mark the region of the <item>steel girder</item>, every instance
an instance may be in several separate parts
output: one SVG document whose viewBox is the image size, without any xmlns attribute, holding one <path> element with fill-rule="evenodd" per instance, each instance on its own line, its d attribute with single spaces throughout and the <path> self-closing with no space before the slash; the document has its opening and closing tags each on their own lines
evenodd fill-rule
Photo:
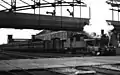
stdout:
<svg viewBox="0 0 120 75">
<path fill-rule="evenodd" d="M 71 17 L 55 16 L 42 15 L 32 14 L 28 14 L 20 13 L 4 12 L 0 12 L 0 28 L 9 28 L 24 29 L 36 29 L 38 30 L 43 29 L 58 30 L 68 30 L 81 31 L 86 24 L 89 24 L 89 19 L 87 18 L 75 18 Z"/>
</svg>

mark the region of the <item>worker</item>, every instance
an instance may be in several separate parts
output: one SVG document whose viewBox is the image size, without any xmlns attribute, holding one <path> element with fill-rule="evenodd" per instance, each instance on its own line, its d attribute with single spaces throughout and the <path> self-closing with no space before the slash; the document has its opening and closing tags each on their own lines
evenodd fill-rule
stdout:
<svg viewBox="0 0 120 75">
<path fill-rule="evenodd" d="M 109 37 L 105 34 L 104 35 L 104 30 L 101 30 L 101 34 L 100 45 L 102 47 L 108 46 L 109 41 Z"/>
<path fill-rule="evenodd" d="M 112 33 L 110 41 L 110 45 L 114 46 L 115 47 L 119 46 L 118 45 L 118 41 L 117 34 L 116 30 L 113 30 Z"/>
<path fill-rule="evenodd" d="M 106 34 L 104 34 L 101 36 L 100 45 L 100 46 L 105 47 L 103 46 L 108 46 L 109 38 Z"/>
</svg>

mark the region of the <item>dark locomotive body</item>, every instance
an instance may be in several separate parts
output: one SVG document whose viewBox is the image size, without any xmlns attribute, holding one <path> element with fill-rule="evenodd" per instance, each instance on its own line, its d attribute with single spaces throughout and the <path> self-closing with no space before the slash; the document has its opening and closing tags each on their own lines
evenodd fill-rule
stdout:
<svg viewBox="0 0 120 75">
<path fill-rule="evenodd" d="M 43 36 L 41 37 L 45 39 L 36 39 L 29 41 L 25 42 L 27 41 L 17 42 L 12 42 L 8 44 L 3 45 L 2 50 L 14 51 L 27 52 L 37 52 L 52 53 L 66 53 L 83 54 L 98 55 L 115 55 L 115 48 L 111 46 L 107 47 L 109 46 L 100 46 L 100 43 L 95 43 L 96 41 L 96 39 L 92 39 L 90 38 L 86 35 L 82 33 L 72 34 L 71 36 L 67 36 L 69 35 L 71 34 L 60 32 L 63 34 L 58 36 L 58 33 L 57 36 L 52 34 L 53 35 L 49 34 L 48 34 L 49 36 L 44 35 L 46 36 L 44 37 Z M 62 36 L 63 38 L 68 37 L 65 39 L 61 39 Z M 97 40 L 97 42 L 100 42 L 100 40 Z M 54 38 L 52 38 L 50 37 L 54 36 Z M 61 35 L 65 35 L 64 37 Z M 47 39 L 44 38 L 46 38 L 47 36 Z"/>
</svg>

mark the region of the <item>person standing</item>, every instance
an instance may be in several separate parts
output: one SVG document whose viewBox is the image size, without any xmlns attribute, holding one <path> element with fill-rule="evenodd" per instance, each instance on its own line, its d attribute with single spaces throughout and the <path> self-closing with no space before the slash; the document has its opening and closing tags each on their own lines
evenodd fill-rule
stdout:
<svg viewBox="0 0 120 75">
<path fill-rule="evenodd" d="M 113 30 L 111 35 L 110 44 L 111 45 L 115 47 L 119 46 L 118 45 L 118 41 L 117 34 L 116 30 Z"/>
</svg>

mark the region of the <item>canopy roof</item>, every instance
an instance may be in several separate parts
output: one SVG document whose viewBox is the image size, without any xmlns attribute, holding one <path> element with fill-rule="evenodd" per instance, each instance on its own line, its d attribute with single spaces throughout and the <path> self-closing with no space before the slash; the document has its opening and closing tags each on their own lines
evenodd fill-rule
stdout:
<svg viewBox="0 0 120 75">
<path fill-rule="evenodd" d="M 120 2 L 120 0 L 107 0 L 110 1 L 115 1 Z"/>
</svg>

